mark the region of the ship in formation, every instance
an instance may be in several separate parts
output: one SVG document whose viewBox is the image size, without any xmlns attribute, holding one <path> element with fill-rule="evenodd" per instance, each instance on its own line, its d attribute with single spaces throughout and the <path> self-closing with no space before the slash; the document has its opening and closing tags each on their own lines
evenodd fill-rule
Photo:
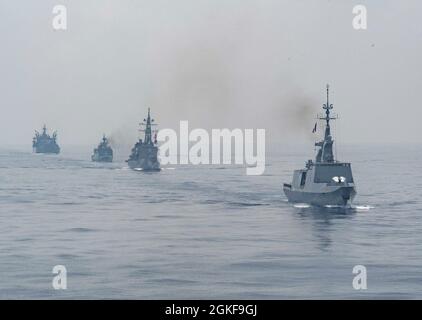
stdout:
<svg viewBox="0 0 422 320">
<path fill-rule="evenodd" d="M 42 129 L 42 133 L 41 134 L 37 131 L 35 131 L 35 135 L 33 139 L 33 150 L 35 153 L 52 154 L 59 154 L 60 152 L 60 148 L 57 142 L 57 132 L 53 132 L 51 136 L 47 133 L 47 129 L 45 125 L 44 125 Z"/>
<path fill-rule="evenodd" d="M 104 134 L 102 140 L 100 143 L 97 148 L 94 149 L 94 152 L 91 158 L 93 162 L 112 162 L 113 160 L 113 151 L 110 145 L 108 140 Z"/>
<path fill-rule="evenodd" d="M 147 118 L 142 121 L 141 125 L 141 132 L 144 132 L 144 140 L 140 139 L 137 141 L 132 149 L 128 160 L 126 161 L 131 169 L 146 171 L 160 171 L 160 164 L 158 158 L 158 154 L 157 137 L 156 130 L 151 129 L 156 126 L 154 119 L 151 118 L 150 114 L 150 110 L 148 107 L 148 113 Z"/>
<path fill-rule="evenodd" d="M 324 139 L 314 144 L 318 149 L 315 160 L 307 160 L 305 168 L 294 171 L 292 183 L 283 183 L 283 190 L 289 202 L 300 203 L 306 203 L 318 206 L 336 205 L 343 206 L 351 203 L 356 195 L 356 189 L 350 163 L 339 161 L 334 157 L 333 148 L 334 141 L 331 132 L 331 121 L 338 118 L 331 113 L 333 106 L 329 101 L 329 88 L 327 84 L 327 100 L 323 107 L 325 114 L 319 115 L 317 119 L 325 121 Z M 157 131 L 152 129 L 156 125 L 150 115 L 150 111 L 148 107 L 148 114 L 141 124 L 141 132 L 144 132 L 144 138 L 137 141 L 131 151 L 129 158 L 126 162 L 131 169 L 146 171 L 161 171 L 158 158 Z M 61 151 L 57 141 L 57 132 L 54 132 L 51 137 L 48 133 L 45 124 L 41 135 L 37 130 L 33 142 L 34 153 L 50 153 L 57 154 Z M 113 150 L 104 134 L 102 141 L 94 151 L 91 161 L 106 162 L 113 162 Z"/>
<path fill-rule="evenodd" d="M 305 203 L 317 206 L 346 206 L 352 202 L 356 194 L 356 190 L 350 163 L 339 161 L 334 157 L 333 150 L 333 145 L 334 141 L 331 132 L 330 121 L 338 118 L 331 113 L 333 106 L 329 101 L 329 87 L 327 84 L 327 102 L 322 106 L 326 114 L 319 115 L 317 119 L 325 121 L 324 139 L 314 144 L 318 149 L 315 160 L 316 161 L 308 160 L 304 169 L 295 170 L 293 174 L 293 181 L 289 184 L 284 184 L 283 187 L 284 192 L 287 197 L 289 202 L 300 203 Z M 313 130 L 316 131 L 316 124 Z"/>
</svg>

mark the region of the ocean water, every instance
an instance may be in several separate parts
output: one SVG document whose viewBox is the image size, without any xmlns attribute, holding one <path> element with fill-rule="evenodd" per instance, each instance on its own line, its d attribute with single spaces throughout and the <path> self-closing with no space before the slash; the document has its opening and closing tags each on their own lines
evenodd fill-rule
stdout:
<svg viewBox="0 0 422 320">
<path fill-rule="evenodd" d="M 161 173 L 144 173 L 127 169 L 123 154 L 112 164 L 91 163 L 89 149 L 64 150 L 62 155 L 35 155 L 24 149 L 0 149 L 0 299 L 116 298 L 121 299 L 281 299 L 318 298 L 327 299 L 384 298 L 405 299 L 422 298 L 422 146 L 379 146 L 353 147 L 342 147 L 341 159 L 351 161 L 358 192 L 352 208 L 316 208 L 288 203 L 282 192 L 282 182 L 290 182 L 292 170 L 302 167 L 310 154 L 307 150 L 284 150 L 278 154 L 267 155 L 267 168 L 263 176 L 247 176 L 244 166 L 166 166 Z M 357 291 L 352 287 L 354 265 L 364 265 L 367 269 L 367 290 Z M 67 270 L 67 290 L 54 290 L 52 286 L 54 265 L 64 265 Z"/>
</svg>

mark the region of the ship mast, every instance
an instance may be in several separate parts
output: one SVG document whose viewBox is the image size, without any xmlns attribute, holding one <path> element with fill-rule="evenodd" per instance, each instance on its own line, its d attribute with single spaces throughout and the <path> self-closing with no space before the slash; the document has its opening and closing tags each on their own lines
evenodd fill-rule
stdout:
<svg viewBox="0 0 422 320">
<path fill-rule="evenodd" d="M 330 115 L 330 110 L 333 109 L 333 104 L 330 104 L 329 101 L 329 84 L 327 84 L 326 88 L 327 100 L 326 104 L 323 105 L 323 109 L 325 109 L 325 117 L 319 117 L 320 120 L 325 120 L 326 122 L 326 127 L 325 131 L 324 140 L 327 140 L 328 137 L 331 136 L 330 125 L 330 120 L 333 120 L 337 118 Z"/>
<path fill-rule="evenodd" d="M 329 85 L 327 84 L 326 88 L 327 100 L 326 104 L 323 104 L 323 108 L 325 111 L 325 115 L 318 116 L 318 119 L 323 120 L 326 122 L 325 132 L 324 136 L 324 140 L 316 143 L 315 142 L 315 146 L 321 147 L 317 154 L 316 162 L 334 162 L 333 147 L 334 142 L 331 135 L 330 120 L 334 120 L 338 118 L 332 115 L 329 111 L 333 109 L 333 104 L 330 104 L 329 99 Z"/>
<path fill-rule="evenodd" d="M 153 140 L 152 139 L 152 126 L 153 126 L 157 125 L 152 123 L 155 120 L 151 118 L 150 113 L 150 108 L 148 108 L 148 114 L 147 119 L 144 119 L 144 122 L 140 124 L 145 126 L 145 129 L 141 129 L 140 131 L 145 133 L 144 143 L 147 144 L 154 144 Z"/>
</svg>

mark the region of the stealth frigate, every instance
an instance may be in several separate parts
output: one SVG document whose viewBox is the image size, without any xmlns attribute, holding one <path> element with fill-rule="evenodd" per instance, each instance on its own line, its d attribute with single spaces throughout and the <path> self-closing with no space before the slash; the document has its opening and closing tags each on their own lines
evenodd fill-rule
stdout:
<svg viewBox="0 0 422 320">
<path fill-rule="evenodd" d="M 144 140 L 140 139 L 136 143 L 132 149 L 131 153 L 127 162 L 130 168 L 145 171 L 160 171 L 160 164 L 158 158 L 158 148 L 157 144 L 156 135 L 152 136 L 153 132 L 152 127 L 156 125 L 150 115 L 150 110 L 148 107 L 148 113 L 147 117 L 140 125 L 144 127 L 144 129 L 139 130 L 145 133 Z"/>
<path fill-rule="evenodd" d="M 92 161 L 97 162 L 112 162 L 113 160 L 113 151 L 110 145 L 109 144 L 108 140 L 104 134 L 101 142 L 98 146 L 98 147 L 94 149 L 94 152 L 92 156 Z"/>
<path fill-rule="evenodd" d="M 33 139 L 33 149 L 35 153 L 55 154 L 59 154 L 60 152 L 60 148 L 58 144 L 57 143 L 57 132 L 53 132 L 53 135 L 51 136 L 47 134 L 47 129 L 45 125 L 44 125 L 42 130 L 43 130 L 42 134 L 41 134 L 37 131 L 35 131 L 35 135 Z"/>
<path fill-rule="evenodd" d="M 350 163 L 338 161 L 334 158 L 333 149 L 333 145 L 334 141 L 331 134 L 330 121 L 338 118 L 329 113 L 333 109 L 333 105 L 329 103 L 329 87 L 327 84 L 327 102 L 322 106 L 325 111 L 325 115 L 319 115 L 318 119 L 325 121 L 325 132 L 323 140 L 314 144 L 318 149 L 315 161 L 308 160 L 304 169 L 294 171 L 292 184 L 283 184 L 284 192 L 290 202 L 301 203 L 305 203 L 318 206 L 325 206 L 329 205 L 340 206 L 344 206 L 351 203 L 356 194 L 356 190 L 353 177 Z M 316 132 L 316 124 L 314 130 Z"/>
</svg>

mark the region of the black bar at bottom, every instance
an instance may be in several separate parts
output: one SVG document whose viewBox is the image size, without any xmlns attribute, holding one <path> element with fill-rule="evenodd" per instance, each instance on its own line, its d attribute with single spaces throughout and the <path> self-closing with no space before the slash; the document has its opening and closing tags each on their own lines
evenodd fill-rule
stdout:
<svg viewBox="0 0 422 320">
<path fill-rule="evenodd" d="M 421 305 L 420 301 L 395 301 L 370 300 L 358 301 L 354 300 L 322 301 L 311 300 L 303 301 L 296 300 L 286 301 L 272 300 L 268 301 L 258 300 L 133 300 L 70 300 L 48 301 L 44 300 L 38 301 L 27 300 L 21 301 L 10 300 L 0 302 L 3 313 L 8 311 L 15 316 L 22 312 L 28 312 L 33 316 L 38 314 L 44 318 L 55 318 L 63 316 L 78 319 L 91 316 L 96 319 L 101 315 L 120 319 L 123 315 L 130 315 L 133 319 L 164 320 L 186 320 L 193 319 L 197 320 L 208 319 L 269 319 L 296 318 L 302 316 L 321 316 L 340 319 L 346 316 L 353 316 L 370 315 L 370 312 L 379 316 L 384 313 L 390 316 L 396 315 L 402 317 L 408 312 L 420 310 Z"/>
</svg>

